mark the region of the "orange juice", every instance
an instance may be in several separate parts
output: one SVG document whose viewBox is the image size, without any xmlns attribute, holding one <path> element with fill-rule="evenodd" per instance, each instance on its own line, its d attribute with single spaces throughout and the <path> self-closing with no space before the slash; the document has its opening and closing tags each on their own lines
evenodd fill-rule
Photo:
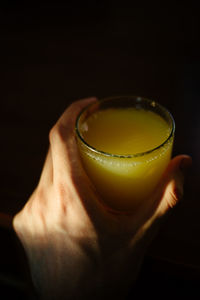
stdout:
<svg viewBox="0 0 200 300">
<path fill-rule="evenodd" d="M 86 143 L 79 142 L 80 152 L 84 167 L 87 173 L 94 184 L 104 203 L 109 207 L 116 210 L 125 211 L 129 211 L 134 209 L 144 201 L 148 201 L 155 190 L 157 184 L 165 169 L 170 160 L 173 140 L 173 137 L 169 138 L 172 130 L 167 121 L 158 114 L 152 111 L 144 109 L 139 109 L 132 107 L 126 108 L 108 108 L 94 112 L 79 124 L 79 130 L 81 137 Z"/>
</svg>

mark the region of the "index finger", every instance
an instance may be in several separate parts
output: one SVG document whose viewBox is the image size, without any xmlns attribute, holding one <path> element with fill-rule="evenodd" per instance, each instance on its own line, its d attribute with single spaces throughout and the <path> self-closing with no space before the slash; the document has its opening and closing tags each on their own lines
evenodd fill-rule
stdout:
<svg viewBox="0 0 200 300">
<path fill-rule="evenodd" d="M 92 98 L 81 99 L 83 100 L 78 100 L 72 103 L 64 112 L 59 119 L 57 123 L 57 126 L 62 126 L 66 127 L 67 131 L 74 130 L 75 126 L 75 123 L 79 113 L 80 113 L 82 109 L 93 102 L 97 101 L 97 98 L 95 97 L 90 97 Z"/>
<path fill-rule="evenodd" d="M 51 130 L 49 135 L 50 143 L 52 151 L 52 155 L 54 174 L 57 178 L 65 178 L 67 174 L 71 175 L 72 167 L 74 167 L 77 171 L 81 169 L 79 163 L 79 157 L 76 143 L 75 134 L 75 123 L 78 116 L 82 109 L 91 103 L 98 100 L 94 97 L 80 100 L 74 102 L 66 109 L 57 122 Z"/>
</svg>

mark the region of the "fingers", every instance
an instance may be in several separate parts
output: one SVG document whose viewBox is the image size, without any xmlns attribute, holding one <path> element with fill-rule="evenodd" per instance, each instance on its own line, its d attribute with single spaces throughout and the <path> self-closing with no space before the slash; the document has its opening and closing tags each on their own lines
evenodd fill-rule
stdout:
<svg viewBox="0 0 200 300">
<path fill-rule="evenodd" d="M 79 159 L 76 143 L 75 134 L 75 123 L 78 115 L 84 107 L 97 100 L 96 98 L 89 98 L 77 101 L 72 104 L 67 108 L 58 121 L 52 129 L 49 136 L 52 153 L 52 157 L 54 174 L 54 179 L 57 180 L 71 174 L 73 168 L 75 170 L 80 170 Z"/>
<path fill-rule="evenodd" d="M 181 199 L 183 195 L 183 190 L 184 180 L 189 167 L 191 166 L 192 160 L 189 156 L 185 155 L 179 155 L 172 159 L 168 166 L 168 167 L 163 177 L 157 190 L 157 194 L 155 198 L 155 207 L 153 204 L 153 213 L 150 213 L 151 217 L 147 219 L 142 228 L 142 234 L 143 235 L 142 242 L 147 243 L 152 240 L 155 235 L 159 229 L 162 222 L 163 218 Z M 139 230 L 139 237 L 141 233 Z"/>
<path fill-rule="evenodd" d="M 60 118 L 57 123 L 57 125 L 61 125 L 61 124 L 69 129 L 74 130 L 76 120 L 78 115 L 84 107 L 85 107 L 93 102 L 97 101 L 97 98 L 95 97 L 90 97 L 92 98 L 88 98 L 76 101 L 71 104 L 64 112 Z"/>
<path fill-rule="evenodd" d="M 49 136 L 50 143 L 51 147 L 48 151 L 45 162 L 40 179 L 40 182 L 50 184 L 53 182 L 54 175 L 63 176 L 64 173 L 66 173 L 66 168 L 65 170 L 64 165 L 68 166 L 66 163 L 66 159 L 67 149 L 76 152 L 76 148 L 74 144 L 75 141 L 74 136 L 75 123 L 78 115 L 83 108 L 91 103 L 97 99 L 95 98 L 88 98 L 81 100 L 77 101 L 70 105 L 61 116 L 55 125 L 51 130 Z M 71 158 L 72 160 L 75 155 L 75 152 Z M 74 160 L 76 161 L 76 156 Z"/>
<path fill-rule="evenodd" d="M 164 215 L 179 202 L 183 195 L 183 191 L 184 181 L 186 174 L 192 163 L 192 160 L 190 156 L 184 155 L 180 155 L 172 159 L 165 173 L 161 184 L 162 188 L 160 192 L 161 198 L 156 214 L 160 217 Z"/>
</svg>

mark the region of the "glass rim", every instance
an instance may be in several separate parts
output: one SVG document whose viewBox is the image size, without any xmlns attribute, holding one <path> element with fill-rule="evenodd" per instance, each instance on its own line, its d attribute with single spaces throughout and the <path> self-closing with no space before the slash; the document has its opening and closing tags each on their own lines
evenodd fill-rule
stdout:
<svg viewBox="0 0 200 300">
<path fill-rule="evenodd" d="M 157 102 L 144 97 L 136 96 L 129 96 L 125 95 L 127 96 L 115 96 L 99 99 L 98 98 L 96 102 L 91 103 L 82 109 L 78 115 L 76 120 L 75 127 L 75 131 L 77 136 L 84 145 L 91 151 L 97 154 L 104 156 L 116 158 L 135 158 L 143 156 L 150 154 L 163 147 L 167 144 L 174 135 L 175 131 L 175 122 L 173 117 L 169 110 Z M 162 111 L 167 114 L 171 122 L 171 130 L 168 137 L 164 140 L 164 142 L 157 146 L 149 150 L 137 153 L 131 154 L 113 154 L 105 151 L 99 150 L 86 142 L 84 138 L 82 136 L 79 129 L 79 122 L 82 115 L 85 112 L 91 107 L 95 105 L 100 105 L 105 102 L 116 99 L 120 99 L 121 98 L 133 99 L 139 102 L 140 104 L 143 100 L 144 101 L 154 108 L 157 107 Z"/>
</svg>

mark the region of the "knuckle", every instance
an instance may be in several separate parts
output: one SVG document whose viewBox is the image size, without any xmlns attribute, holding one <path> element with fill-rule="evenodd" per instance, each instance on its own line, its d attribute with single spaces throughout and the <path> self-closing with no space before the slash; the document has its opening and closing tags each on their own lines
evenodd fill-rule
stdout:
<svg viewBox="0 0 200 300">
<path fill-rule="evenodd" d="M 13 227 L 16 232 L 19 232 L 21 225 L 21 217 L 22 213 L 20 211 L 13 219 Z"/>
<path fill-rule="evenodd" d="M 173 191 L 170 191 L 169 197 L 168 200 L 168 204 L 169 208 L 173 208 L 177 203 L 179 199 L 178 195 Z"/>
<path fill-rule="evenodd" d="M 54 144 L 56 140 L 57 142 L 58 138 L 59 140 L 63 140 L 64 131 L 63 129 L 63 125 L 59 123 L 56 123 L 51 129 L 49 132 L 49 140 L 50 144 Z"/>
<path fill-rule="evenodd" d="M 172 208 L 176 206 L 176 204 L 180 201 L 183 196 L 183 189 L 182 185 L 177 182 L 178 181 L 172 180 L 174 181 L 171 181 L 167 188 L 166 193 L 166 200 L 168 208 Z"/>
<path fill-rule="evenodd" d="M 67 156 L 68 151 L 74 147 L 75 136 L 73 128 L 66 126 L 61 122 L 59 122 L 53 126 L 49 133 L 49 142 L 52 147 L 59 144 L 60 146 L 65 147 L 65 152 Z"/>
<path fill-rule="evenodd" d="M 56 124 L 50 129 L 49 134 L 49 141 L 51 145 L 54 141 L 56 139 L 54 138 L 58 135 L 58 131 L 57 124 Z"/>
</svg>

